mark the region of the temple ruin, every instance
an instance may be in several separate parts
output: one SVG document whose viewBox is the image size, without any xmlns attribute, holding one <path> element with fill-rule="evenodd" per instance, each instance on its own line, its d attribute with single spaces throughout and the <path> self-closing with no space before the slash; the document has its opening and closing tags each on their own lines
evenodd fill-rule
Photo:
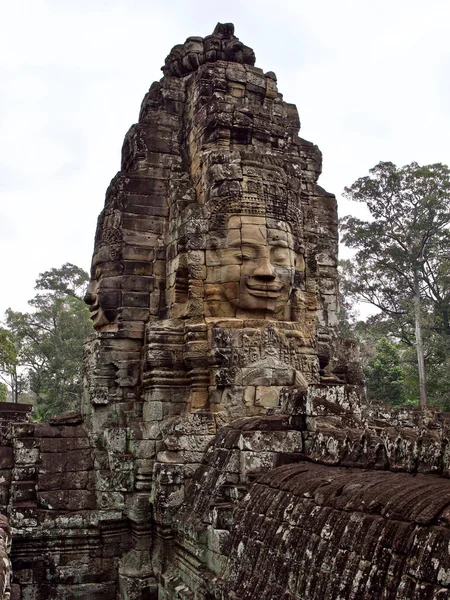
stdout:
<svg viewBox="0 0 450 600">
<path fill-rule="evenodd" d="M 450 599 L 450 427 L 446 414 L 429 411 L 395 411 L 366 405 L 356 345 L 338 337 L 337 206 L 335 197 L 318 186 L 322 158 L 318 147 L 299 137 L 300 122 L 297 109 L 278 93 L 276 74 L 256 68 L 254 51 L 238 40 L 232 24 L 218 24 L 211 36 L 191 37 L 171 50 L 162 69 L 163 76 L 143 98 L 139 119 L 124 137 L 121 169 L 110 183 L 96 232 L 91 281 L 86 297 L 96 332 L 85 344 L 85 395 L 81 412 L 62 415 L 45 424 L 1 422 L 1 485 L 0 551 L 6 565 L 0 572 L 0 594 L 14 600 L 205 600 Z"/>
</svg>

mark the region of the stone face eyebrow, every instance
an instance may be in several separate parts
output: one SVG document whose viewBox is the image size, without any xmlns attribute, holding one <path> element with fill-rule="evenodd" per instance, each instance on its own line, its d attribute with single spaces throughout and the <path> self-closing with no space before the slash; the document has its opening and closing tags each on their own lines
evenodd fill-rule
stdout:
<svg viewBox="0 0 450 600">
<path fill-rule="evenodd" d="M 277 246 L 287 248 L 289 248 L 289 245 L 287 241 L 278 239 L 270 239 L 269 237 L 268 241 L 268 245 L 273 246 Z"/>
</svg>

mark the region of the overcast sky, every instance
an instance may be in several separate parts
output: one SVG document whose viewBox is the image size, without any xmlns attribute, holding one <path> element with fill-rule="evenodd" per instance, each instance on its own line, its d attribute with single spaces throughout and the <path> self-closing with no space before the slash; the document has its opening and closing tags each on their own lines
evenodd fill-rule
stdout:
<svg viewBox="0 0 450 600">
<path fill-rule="evenodd" d="M 39 273 L 70 261 L 89 271 L 97 216 L 102 209 L 106 187 L 119 168 L 121 145 L 126 131 L 137 120 L 141 101 L 152 82 L 161 78 L 160 68 L 171 48 L 191 35 L 210 35 L 218 21 L 235 23 L 235 34 L 256 52 L 256 66 L 275 72 L 285 100 L 297 104 L 302 124 L 301 136 L 319 145 L 324 157 L 321 185 L 338 196 L 341 216 L 356 210 L 340 198 L 343 189 L 383 159 L 397 164 L 442 162 L 450 165 L 450 2 L 446 0 L 339 0 L 227 0 L 219 3 L 197 0 L 1 0 L 0 42 L 1 88 L 0 97 L 0 316 L 7 307 L 27 311 L 27 302 L 34 294 L 34 282 Z"/>
</svg>

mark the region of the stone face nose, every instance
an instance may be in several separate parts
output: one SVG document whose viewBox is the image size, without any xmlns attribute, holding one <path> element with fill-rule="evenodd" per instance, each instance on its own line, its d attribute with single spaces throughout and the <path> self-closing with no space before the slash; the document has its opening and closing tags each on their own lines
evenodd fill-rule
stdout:
<svg viewBox="0 0 450 600">
<path fill-rule="evenodd" d="M 275 279 L 275 272 L 273 267 L 270 261 L 269 257 L 261 257 L 258 263 L 258 267 L 255 270 L 253 275 L 259 279 L 270 280 Z"/>
<path fill-rule="evenodd" d="M 86 293 L 84 297 L 84 302 L 89 306 L 94 304 L 95 302 L 95 295 L 92 288 L 92 283 L 90 283 L 87 289 Z"/>
</svg>

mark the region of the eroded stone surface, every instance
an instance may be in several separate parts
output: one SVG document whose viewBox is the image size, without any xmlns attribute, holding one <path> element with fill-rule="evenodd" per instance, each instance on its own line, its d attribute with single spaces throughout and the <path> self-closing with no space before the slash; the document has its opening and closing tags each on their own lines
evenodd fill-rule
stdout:
<svg viewBox="0 0 450 600">
<path fill-rule="evenodd" d="M 11 596 L 11 563 L 9 558 L 9 554 L 11 549 L 11 543 L 12 539 L 11 532 L 11 528 L 6 517 L 0 514 L 0 596 L 1 600 L 10 600 Z"/>
<path fill-rule="evenodd" d="M 225 572 L 224 598 L 303 598 L 308 599 L 339 598 L 348 599 L 371 598 L 448 598 L 448 586 L 450 529 L 447 517 L 450 494 L 449 482 L 436 477 L 419 475 L 415 479 L 406 474 L 325 467 L 308 463 L 279 467 L 260 478 L 235 512 L 235 523 L 222 549 L 229 558 Z"/>
</svg>

